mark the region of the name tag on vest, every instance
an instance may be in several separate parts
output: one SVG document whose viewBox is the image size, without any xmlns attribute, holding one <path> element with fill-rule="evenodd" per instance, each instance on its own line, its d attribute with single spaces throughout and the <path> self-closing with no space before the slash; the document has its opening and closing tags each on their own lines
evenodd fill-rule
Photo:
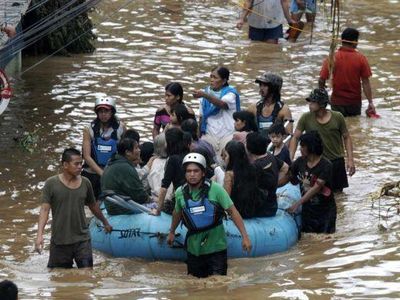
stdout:
<svg viewBox="0 0 400 300">
<path fill-rule="evenodd" d="M 190 209 L 190 213 L 193 214 L 200 214 L 204 212 L 205 210 L 205 206 L 199 206 L 197 207 L 191 207 Z"/>
<path fill-rule="evenodd" d="M 259 122 L 259 128 L 262 129 L 269 129 L 273 124 L 273 122 Z"/>
<path fill-rule="evenodd" d="M 112 150 L 112 146 L 104 145 L 98 145 L 97 148 L 98 151 L 103 152 L 111 152 Z"/>
</svg>

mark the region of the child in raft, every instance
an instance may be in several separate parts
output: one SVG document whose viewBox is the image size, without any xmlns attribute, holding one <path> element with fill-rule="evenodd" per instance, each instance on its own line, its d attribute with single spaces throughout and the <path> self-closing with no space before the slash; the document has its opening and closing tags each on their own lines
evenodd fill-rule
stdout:
<svg viewBox="0 0 400 300">
<path fill-rule="evenodd" d="M 288 148 L 283 141 L 287 135 L 287 133 L 284 126 L 281 122 L 277 122 L 270 127 L 268 131 L 268 136 L 271 141 L 272 145 L 271 151 L 274 155 L 276 157 L 288 164 L 290 166 L 291 164 L 290 153 Z"/>
<path fill-rule="evenodd" d="M 244 144 L 246 143 L 246 137 L 249 132 L 256 132 L 259 130 L 258 129 L 254 115 L 251 112 L 247 111 L 238 111 L 233 114 L 234 123 L 235 131 L 233 135 L 233 140 L 238 141 Z"/>
<path fill-rule="evenodd" d="M 302 204 L 302 232 L 329 233 L 334 233 L 336 226 L 336 205 L 333 193 L 331 189 L 332 177 L 332 163 L 328 160 L 322 157 L 323 149 L 322 139 L 316 130 L 311 132 L 303 134 L 300 138 L 300 143 L 301 157 L 295 160 L 290 169 L 290 179 L 292 183 L 296 184 L 300 183 L 301 187 L 302 197 L 287 210 L 291 213 L 295 213 Z"/>
</svg>

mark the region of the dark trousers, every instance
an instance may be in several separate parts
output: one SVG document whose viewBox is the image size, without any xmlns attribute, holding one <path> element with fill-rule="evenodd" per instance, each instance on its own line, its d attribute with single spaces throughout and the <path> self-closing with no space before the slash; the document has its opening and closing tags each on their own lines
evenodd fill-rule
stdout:
<svg viewBox="0 0 400 300">
<path fill-rule="evenodd" d="M 197 256 L 190 254 L 192 253 L 187 252 L 187 266 L 188 274 L 195 276 L 199 278 L 204 278 L 213 275 L 227 275 L 227 250 L 225 250 L 209 254 Z"/>
</svg>

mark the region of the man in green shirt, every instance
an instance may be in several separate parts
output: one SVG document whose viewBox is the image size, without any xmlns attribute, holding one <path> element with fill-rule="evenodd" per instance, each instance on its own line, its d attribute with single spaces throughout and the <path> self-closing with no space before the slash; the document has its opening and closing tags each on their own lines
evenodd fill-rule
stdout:
<svg viewBox="0 0 400 300">
<path fill-rule="evenodd" d="M 103 224 L 106 232 L 111 232 L 112 228 L 102 213 L 95 199 L 93 190 L 90 182 L 87 178 L 80 175 L 82 170 L 82 158 L 81 154 L 77 149 L 69 148 L 62 153 L 62 173 L 51 177 L 47 179 L 43 189 L 42 203 L 39 217 L 37 237 L 35 244 L 35 248 L 37 252 L 41 253 L 43 248 L 44 240 L 43 235 L 46 224 L 48 220 L 50 208 L 52 212 L 52 226 L 50 250 L 50 255 L 48 263 L 48 268 L 72 268 L 74 259 L 78 268 L 93 267 L 93 262 L 92 251 L 88 226 L 86 220 L 84 206 L 87 205 L 91 211 Z"/>
<path fill-rule="evenodd" d="M 318 131 L 322 139 L 323 145 L 323 156 L 332 162 L 332 189 L 335 191 L 341 191 L 348 186 L 347 176 L 344 158 L 344 148 L 346 149 L 347 157 L 347 171 L 350 177 L 355 173 L 355 167 L 353 157 L 353 147 L 351 138 L 346 125 L 344 117 L 341 113 L 329 110 L 326 107 L 329 101 L 329 97 L 325 89 L 314 89 L 306 100 L 309 102 L 309 108 L 310 112 L 304 113 L 300 118 L 290 143 L 290 153 L 292 161 L 296 151 L 299 138 L 303 132 Z"/>
<path fill-rule="evenodd" d="M 225 230 L 221 220 L 225 210 L 229 214 L 242 236 L 242 246 L 245 251 L 251 251 L 251 243 L 248 237 L 242 218 L 233 203 L 226 191 L 217 183 L 205 180 L 206 161 L 203 155 L 196 153 L 190 153 L 185 156 L 182 164 L 185 174 L 186 183 L 175 191 L 175 199 L 176 201 L 170 230 L 167 241 L 171 246 L 174 240 L 175 231 L 182 218 L 185 225 L 188 229 L 187 242 L 187 264 L 188 274 L 198 277 L 207 277 L 211 275 L 226 275 L 227 271 L 227 246 Z"/>
</svg>

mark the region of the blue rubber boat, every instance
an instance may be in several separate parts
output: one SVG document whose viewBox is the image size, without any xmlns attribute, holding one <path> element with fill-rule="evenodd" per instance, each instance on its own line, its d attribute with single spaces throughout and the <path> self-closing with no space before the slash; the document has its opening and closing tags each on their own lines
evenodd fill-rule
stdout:
<svg viewBox="0 0 400 300">
<path fill-rule="evenodd" d="M 124 257 L 141 258 L 153 260 L 186 260 L 186 254 L 183 247 L 187 230 L 184 226 L 177 226 L 175 244 L 172 248 L 165 242 L 171 222 L 171 216 L 163 213 L 159 216 L 153 216 L 146 213 L 140 213 L 128 215 L 116 215 L 110 216 L 104 211 L 105 216 L 113 227 L 113 231 L 109 235 L 104 232 L 101 222 L 94 217 L 90 223 L 90 234 L 93 248 L 115 257 Z M 298 239 L 301 221 L 299 217 L 295 217 L 283 211 L 300 198 L 301 194 L 298 186 L 294 186 L 290 183 L 278 189 L 278 210 L 276 216 L 267 218 L 256 218 L 244 220 L 245 226 L 253 247 L 250 253 L 243 252 L 241 244 L 241 235 L 231 220 L 224 221 L 228 244 L 228 257 L 232 258 L 249 257 L 257 257 L 285 251 L 295 245 Z"/>
</svg>

